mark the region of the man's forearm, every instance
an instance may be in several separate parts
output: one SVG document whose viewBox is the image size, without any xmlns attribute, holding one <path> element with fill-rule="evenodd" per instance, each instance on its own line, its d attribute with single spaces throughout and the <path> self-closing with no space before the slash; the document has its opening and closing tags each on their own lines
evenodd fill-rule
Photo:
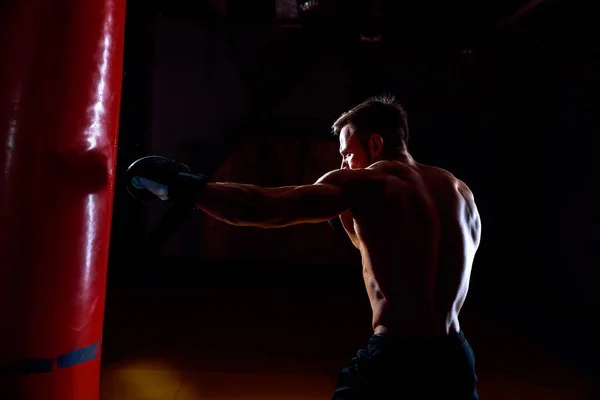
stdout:
<svg viewBox="0 0 600 400">
<path fill-rule="evenodd" d="M 199 190 L 197 198 L 197 206 L 204 211 L 215 218 L 233 225 L 244 226 L 253 226 L 267 228 L 278 228 L 303 223 L 318 223 L 327 221 L 350 208 L 350 197 L 341 190 L 339 186 L 325 182 L 310 185 L 288 186 L 268 188 L 253 185 L 232 183 L 208 183 Z"/>
<path fill-rule="evenodd" d="M 199 191 L 196 206 L 216 219 L 233 225 L 265 227 L 273 225 L 272 217 L 269 208 L 267 191 L 276 191 L 282 189 L 266 189 L 255 185 L 232 183 L 208 183 Z"/>
</svg>

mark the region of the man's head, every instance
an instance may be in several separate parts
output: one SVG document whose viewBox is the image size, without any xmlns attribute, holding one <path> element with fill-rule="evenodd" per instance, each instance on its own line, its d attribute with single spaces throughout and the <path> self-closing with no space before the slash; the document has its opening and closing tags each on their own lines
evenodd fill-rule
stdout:
<svg viewBox="0 0 600 400">
<path fill-rule="evenodd" d="M 365 168 L 377 161 L 394 158 L 407 153 L 408 130 L 406 113 L 401 105 L 396 103 L 394 97 L 380 97 L 370 99 L 360 104 L 349 111 L 342 114 L 335 122 L 332 127 L 333 133 L 340 137 L 340 153 L 343 157 L 342 168 L 354 169 Z"/>
</svg>

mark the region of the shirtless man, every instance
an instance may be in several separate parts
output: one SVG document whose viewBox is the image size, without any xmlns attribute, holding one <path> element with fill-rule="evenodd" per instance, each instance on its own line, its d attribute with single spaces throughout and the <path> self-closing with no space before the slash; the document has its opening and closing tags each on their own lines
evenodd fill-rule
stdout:
<svg viewBox="0 0 600 400">
<path fill-rule="evenodd" d="M 459 314 L 468 290 L 472 263 L 480 241 L 481 223 L 472 193 L 466 185 L 447 171 L 415 162 L 407 148 L 408 131 L 406 112 L 390 98 L 376 98 L 364 102 L 341 116 L 333 125 L 333 131 L 339 137 L 342 168 L 327 173 L 311 185 L 265 188 L 247 184 L 225 183 L 209 183 L 188 173 L 187 167 L 168 160 L 150 157 L 139 160 L 130 167 L 130 191 L 134 195 L 148 191 L 164 200 L 169 197 L 193 199 L 198 207 L 215 218 L 233 225 L 275 228 L 304 223 L 321 223 L 339 217 L 348 236 L 361 255 L 364 281 L 372 309 L 373 334 L 364 348 L 341 369 L 332 400 L 390 398 L 429 399 L 478 399 L 473 351 L 460 329 Z"/>
</svg>

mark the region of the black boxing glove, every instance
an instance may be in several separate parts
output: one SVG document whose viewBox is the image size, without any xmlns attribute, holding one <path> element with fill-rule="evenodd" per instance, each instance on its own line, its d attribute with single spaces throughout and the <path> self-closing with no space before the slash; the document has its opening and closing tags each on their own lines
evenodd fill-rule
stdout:
<svg viewBox="0 0 600 400">
<path fill-rule="evenodd" d="M 170 159 L 158 156 L 149 156 L 138 159 L 130 165 L 127 171 L 127 189 L 131 196 L 140 201 L 146 202 L 153 201 L 158 199 L 162 200 L 193 201 L 198 190 L 209 180 L 208 176 L 192 173 L 188 166 Z"/>
</svg>

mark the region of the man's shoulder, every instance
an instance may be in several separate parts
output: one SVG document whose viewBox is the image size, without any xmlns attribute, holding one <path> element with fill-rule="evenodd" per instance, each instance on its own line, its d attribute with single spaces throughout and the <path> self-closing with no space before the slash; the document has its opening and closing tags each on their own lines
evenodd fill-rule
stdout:
<svg viewBox="0 0 600 400">
<path fill-rule="evenodd" d="M 456 194 L 460 195 L 468 201 L 474 201 L 474 197 L 472 192 L 468 185 L 462 180 L 455 176 L 454 174 L 447 170 L 439 167 L 429 166 L 421 166 L 421 174 L 424 180 L 428 181 L 430 185 L 444 193 L 455 195 Z"/>
<path fill-rule="evenodd" d="M 449 171 L 443 168 L 435 166 L 420 164 L 418 164 L 418 168 L 419 172 L 423 179 L 438 183 L 441 183 L 450 186 L 458 188 L 460 186 L 466 187 L 466 184 Z"/>
<path fill-rule="evenodd" d="M 406 163 L 398 161 L 393 161 L 385 160 L 374 163 L 367 168 L 367 170 L 371 171 L 373 175 L 382 178 L 392 179 L 394 181 L 399 181 L 405 184 L 420 184 L 423 180 L 422 172 L 418 164 L 414 163 Z"/>
<path fill-rule="evenodd" d="M 352 170 L 348 169 L 336 169 L 323 175 L 316 183 L 342 185 L 357 185 L 376 182 L 381 182 L 386 178 L 386 174 L 382 170 L 360 169 L 356 169 Z"/>
<path fill-rule="evenodd" d="M 409 165 L 400 162 L 390 161 L 381 161 L 369 167 L 374 171 L 378 171 L 396 176 L 409 183 L 415 183 L 422 184 L 431 191 L 443 194 L 459 194 L 468 199 L 473 199 L 473 194 L 467 184 L 449 171 L 441 167 L 416 163 Z"/>
<path fill-rule="evenodd" d="M 381 160 L 383 161 L 378 161 L 370 165 L 366 168 L 367 170 L 376 171 L 386 170 L 393 169 L 404 169 L 411 168 L 406 164 L 398 161 L 386 160 Z"/>
</svg>

